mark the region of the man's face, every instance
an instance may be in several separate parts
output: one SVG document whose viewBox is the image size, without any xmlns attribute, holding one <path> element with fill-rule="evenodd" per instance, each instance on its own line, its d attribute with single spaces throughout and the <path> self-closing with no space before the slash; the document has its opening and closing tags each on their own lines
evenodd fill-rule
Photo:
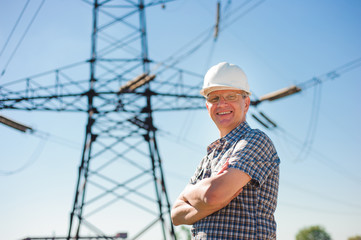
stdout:
<svg viewBox="0 0 361 240">
<path fill-rule="evenodd" d="M 238 125 L 246 120 L 246 114 L 249 108 L 250 102 L 250 97 L 243 98 L 241 95 L 237 95 L 237 97 L 234 101 L 232 100 L 227 101 L 225 98 L 231 94 L 236 93 L 241 94 L 241 91 L 229 90 L 220 90 L 212 92 L 208 95 L 208 99 L 212 99 L 216 96 L 219 96 L 219 101 L 215 103 L 210 103 L 212 102 L 207 101 L 206 105 L 210 116 L 216 125 L 219 130 L 222 138 L 232 130 L 238 126 Z"/>
</svg>

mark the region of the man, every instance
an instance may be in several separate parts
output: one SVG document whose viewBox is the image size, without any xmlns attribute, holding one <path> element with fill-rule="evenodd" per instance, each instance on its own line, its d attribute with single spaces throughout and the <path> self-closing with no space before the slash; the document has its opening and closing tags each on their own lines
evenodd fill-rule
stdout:
<svg viewBox="0 0 361 240">
<path fill-rule="evenodd" d="M 250 91 L 246 75 L 238 66 L 224 62 L 222 62 L 209 69 L 205 76 L 203 88 L 200 93 L 206 98 L 206 106 L 210 116 L 219 130 L 220 138 L 208 146 L 207 154 L 200 163 L 190 183 L 183 191 L 175 202 L 171 212 L 173 224 L 178 225 L 184 224 L 193 225 L 191 230 L 193 239 L 258 239 L 276 239 L 276 226 L 274 215 L 277 203 L 279 176 L 279 167 L 280 161 L 272 142 L 264 133 L 256 129 L 251 129 L 246 121 L 246 114 L 250 105 Z"/>
</svg>

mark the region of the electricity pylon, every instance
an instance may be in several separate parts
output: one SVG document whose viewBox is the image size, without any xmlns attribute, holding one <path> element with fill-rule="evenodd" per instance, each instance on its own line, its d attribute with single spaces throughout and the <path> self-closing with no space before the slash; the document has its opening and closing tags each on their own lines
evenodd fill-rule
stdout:
<svg viewBox="0 0 361 240">
<path fill-rule="evenodd" d="M 0 85 L 0 109 L 7 109 L 31 111 L 53 111 L 84 112 L 88 116 L 85 132 L 85 138 L 81 161 L 79 167 L 74 200 L 70 216 L 68 235 L 62 239 L 113 239 L 117 238 L 138 239 L 154 239 L 152 230 L 157 226 L 156 232 L 164 239 L 176 239 L 170 219 L 170 206 L 156 137 L 157 129 L 154 125 L 153 112 L 199 109 L 204 109 L 204 101 L 199 95 L 201 76 L 175 67 L 169 63 L 161 64 L 154 61 L 148 56 L 148 49 L 145 13 L 146 8 L 166 3 L 166 0 L 148 1 L 94 0 L 86 2 L 92 5 L 93 15 L 93 29 L 91 41 L 91 57 L 87 61 L 69 65 L 51 72 L 30 77 L 6 84 Z M 300 91 L 299 86 L 293 86 L 264 96 L 251 103 L 254 107 L 264 101 L 272 101 Z M 25 131 L 29 128 L 0 116 L 0 122 Z M 138 231 L 128 236 L 114 233 L 119 226 L 124 230 L 136 226 Z M 311 79 L 302 89 L 322 81 Z M 109 226 L 107 219 L 112 219 L 117 226 Z M 328 78 L 336 78 L 337 74 L 330 74 Z M 263 116 L 270 124 L 274 123 Z M 86 71 L 90 75 L 84 78 Z"/>
<path fill-rule="evenodd" d="M 70 216 L 68 235 L 63 239 L 82 239 L 86 238 L 113 239 L 121 237 L 129 239 L 160 239 L 176 239 L 175 232 L 170 220 L 170 207 L 156 135 L 157 130 L 153 122 L 153 112 L 196 109 L 202 108 L 203 103 L 198 96 L 200 77 L 201 76 L 160 64 L 156 65 L 148 55 L 148 48 L 145 12 L 148 7 L 163 4 L 168 1 L 147 1 L 95 0 L 90 3 L 92 7 L 93 23 L 91 41 L 91 56 L 89 60 L 64 67 L 48 73 L 34 76 L 7 84 L 3 84 L 0 88 L 1 97 L 0 109 L 7 109 L 33 111 L 56 111 L 83 112 L 87 114 L 87 120 L 83 150 L 78 172 L 74 201 Z M 136 226 L 137 231 L 128 236 L 116 234 L 115 229 L 127 229 Z M 115 226 L 110 226 L 105 219 L 111 219 Z M 82 75 L 86 72 L 90 73 L 87 78 Z M 156 67 L 151 71 L 151 65 Z"/>
</svg>

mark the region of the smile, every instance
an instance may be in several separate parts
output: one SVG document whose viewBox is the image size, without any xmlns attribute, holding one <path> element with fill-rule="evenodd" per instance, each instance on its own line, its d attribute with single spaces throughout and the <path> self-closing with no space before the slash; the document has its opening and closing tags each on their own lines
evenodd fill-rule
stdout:
<svg viewBox="0 0 361 240">
<path fill-rule="evenodd" d="M 232 113 L 230 112 L 232 111 L 229 111 L 225 112 L 220 112 L 216 114 L 218 115 L 224 115 Z"/>
</svg>

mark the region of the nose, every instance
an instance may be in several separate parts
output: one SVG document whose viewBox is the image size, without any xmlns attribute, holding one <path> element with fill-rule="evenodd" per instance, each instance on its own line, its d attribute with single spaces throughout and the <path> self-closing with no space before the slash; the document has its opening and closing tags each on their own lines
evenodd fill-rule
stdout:
<svg viewBox="0 0 361 240">
<path fill-rule="evenodd" d="M 221 105 L 228 104 L 227 100 L 222 96 L 221 95 L 218 103 L 218 105 Z"/>
</svg>

